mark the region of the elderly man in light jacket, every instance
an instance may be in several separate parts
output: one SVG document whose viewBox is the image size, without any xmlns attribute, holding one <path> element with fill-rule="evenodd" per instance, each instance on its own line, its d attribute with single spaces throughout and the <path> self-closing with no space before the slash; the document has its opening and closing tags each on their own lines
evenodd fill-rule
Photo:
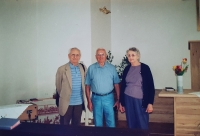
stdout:
<svg viewBox="0 0 200 136">
<path fill-rule="evenodd" d="M 60 124 L 62 124 L 69 125 L 69 124 L 77 126 L 80 125 L 82 112 L 85 102 L 85 89 L 84 80 L 86 71 L 86 67 L 83 65 L 79 63 L 80 57 L 81 57 L 81 53 L 79 49 L 77 48 L 71 48 L 68 55 L 69 61 L 68 63 L 64 65 L 59 67 L 56 74 L 56 89 L 60 97 L 59 98 L 59 108 L 60 120 Z"/>
</svg>

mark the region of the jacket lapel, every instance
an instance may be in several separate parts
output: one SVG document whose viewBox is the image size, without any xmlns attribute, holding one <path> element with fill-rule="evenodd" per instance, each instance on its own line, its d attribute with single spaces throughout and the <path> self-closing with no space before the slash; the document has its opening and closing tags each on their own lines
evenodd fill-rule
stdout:
<svg viewBox="0 0 200 136">
<path fill-rule="evenodd" d="M 72 89 L 72 80 L 70 67 L 70 63 L 67 63 L 65 70 L 66 70 L 66 75 L 68 79 L 71 89 Z"/>
</svg>

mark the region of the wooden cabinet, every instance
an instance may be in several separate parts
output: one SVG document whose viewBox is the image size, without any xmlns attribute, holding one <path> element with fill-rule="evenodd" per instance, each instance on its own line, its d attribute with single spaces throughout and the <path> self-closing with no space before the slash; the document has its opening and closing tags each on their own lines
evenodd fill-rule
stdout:
<svg viewBox="0 0 200 136">
<path fill-rule="evenodd" d="M 174 99 L 174 135 L 177 136 L 200 136 L 200 98 L 195 95 L 189 94 L 189 93 L 194 91 L 190 90 L 184 90 L 184 94 L 178 94 L 175 92 L 167 92 L 163 90 L 162 90 L 158 97 L 173 97 Z"/>
<path fill-rule="evenodd" d="M 175 125 L 177 134 L 176 132 L 176 134 L 181 136 L 185 134 L 193 136 L 200 135 L 200 98 L 183 98 L 175 97 L 175 101 L 176 107 L 175 112 L 176 120 Z"/>
</svg>

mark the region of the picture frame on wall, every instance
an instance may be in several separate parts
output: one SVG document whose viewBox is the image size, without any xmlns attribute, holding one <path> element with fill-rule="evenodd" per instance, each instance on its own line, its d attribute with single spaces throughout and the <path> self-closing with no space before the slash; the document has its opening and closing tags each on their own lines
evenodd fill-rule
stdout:
<svg viewBox="0 0 200 136">
<path fill-rule="evenodd" d="M 197 30 L 200 31 L 200 4 L 199 0 L 196 0 L 196 4 L 197 16 Z"/>
</svg>

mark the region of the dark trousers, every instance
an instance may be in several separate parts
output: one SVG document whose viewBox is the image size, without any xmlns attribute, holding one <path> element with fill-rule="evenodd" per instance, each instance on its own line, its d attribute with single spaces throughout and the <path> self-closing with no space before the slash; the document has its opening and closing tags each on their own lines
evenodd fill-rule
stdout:
<svg viewBox="0 0 200 136">
<path fill-rule="evenodd" d="M 148 129 L 149 118 L 149 114 L 146 112 L 146 108 L 143 108 L 142 105 L 142 99 L 140 99 L 134 98 L 125 94 L 125 107 L 127 123 L 129 128 L 136 129 Z"/>
<path fill-rule="evenodd" d="M 82 109 L 82 104 L 80 105 L 76 105 L 72 106 L 74 105 L 69 105 L 69 106 L 65 115 L 64 116 L 60 116 L 60 124 L 65 125 L 69 125 L 71 120 L 71 125 L 75 126 L 79 126 L 81 121 Z"/>
</svg>

